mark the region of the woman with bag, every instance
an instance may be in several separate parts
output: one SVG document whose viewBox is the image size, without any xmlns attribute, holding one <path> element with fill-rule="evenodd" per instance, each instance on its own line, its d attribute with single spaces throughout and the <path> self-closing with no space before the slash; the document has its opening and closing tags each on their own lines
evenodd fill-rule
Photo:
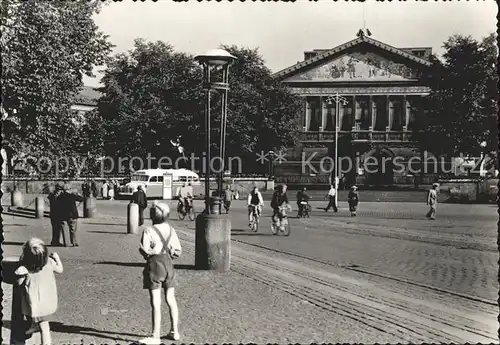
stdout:
<svg viewBox="0 0 500 345">
<path fill-rule="evenodd" d="M 178 328 L 178 308 L 174 293 L 176 284 L 173 259 L 179 257 L 182 251 L 180 243 L 174 228 L 167 223 L 170 211 L 168 204 L 158 203 L 154 205 L 155 210 L 153 213 L 153 226 L 144 228 L 141 239 L 140 252 L 146 260 L 146 264 L 143 273 L 144 289 L 148 289 L 150 293 L 150 301 L 152 309 L 152 336 L 138 341 L 144 344 L 160 344 L 161 308 L 161 288 L 163 287 L 165 291 L 165 299 L 169 309 L 171 328 L 169 335 L 170 340 L 180 340 Z"/>
</svg>

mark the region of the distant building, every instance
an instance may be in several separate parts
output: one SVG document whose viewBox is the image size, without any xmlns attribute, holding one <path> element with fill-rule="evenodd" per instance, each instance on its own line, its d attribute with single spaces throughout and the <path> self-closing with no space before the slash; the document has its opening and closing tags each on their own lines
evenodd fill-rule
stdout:
<svg viewBox="0 0 500 345">
<path fill-rule="evenodd" d="M 275 174 L 288 183 L 312 183 L 329 184 L 333 175 L 326 171 L 320 172 L 319 165 L 321 160 L 333 162 L 329 157 L 333 158 L 335 150 L 335 124 L 338 120 L 339 131 L 338 150 L 339 157 L 350 157 L 352 163 L 361 162 L 369 156 L 393 158 L 398 156 L 407 162 L 411 157 L 420 155 L 412 138 L 412 127 L 418 114 L 414 105 L 417 100 L 428 95 L 431 89 L 420 82 L 420 77 L 431 65 L 429 59 L 432 53 L 432 48 L 396 48 L 367 36 L 362 35 L 357 38 L 331 49 L 318 49 L 305 52 L 303 61 L 297 63 L 274 74 L 274 78 L 279 80 L 303 100 L 304 108 L 300 118 L 300 140 L 296 147 L 288 149 L 287 162 L 275 166 Z M 406 177 L 404 172 L 395 177 L 392 170 L 376 176 L 367 176 L 361 166 L 354 165 L 346 176 L 350 183 L 365 183 L 375 185 L 390 185 L 398 178 L 403 181 Z M 304 170 L 303 158 L 307 159 L 313 154 L 314 171 Z M 335 98 L 337 94 L 346 100 L 337 109 Z"/>
<path fill-rule="evenodd" d="M 74 104 L 71 106 L 71 110 L 74 116 L 74 121 L 79 124 L 85 124 L 85 114 L 90 111 L 94 110 L 97 106 L 97 102 L 102 94 L 94 88 L 89 86 L 84 86 L 78 95 L 76 96 Z"/>
</svg>

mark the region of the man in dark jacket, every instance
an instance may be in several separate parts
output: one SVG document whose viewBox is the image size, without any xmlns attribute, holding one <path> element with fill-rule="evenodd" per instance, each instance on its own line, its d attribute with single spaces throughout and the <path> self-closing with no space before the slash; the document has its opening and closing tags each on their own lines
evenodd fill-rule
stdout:
<svg viewBox="0 0 500 345">
<path fill-rule="evenodd" d="M 48 198 L 50 207 L 50 217 L 52 229 L 52 236 L 51 245 L 56 246 L 61 246 L 60 239 L 62 228 L 62 222 L 60 218 L 60 212 L 61 210 L 59 197 L 63 194 L 64 191 L 62 185 L 56 184 L 53 190 L 51 190 L 47 198 Z"/>
<path fill-rule="evenodd" d="M 147 201 L 147 197 L 143 189 L 142 185 L 137 186 L 137 191 L 133 193 L 131 203 L 134 203 L 138 205 L 139 209 L 139 226 L 143 225 L 144 223 L 144 211 L 147 207 L 148 206 Z"/>
<path fill-rule="evenodd" d="M 280 213 L 279 209 L 284 203 L 288 205 L 289 204 L 288 199 L 286 192 L 287 191 L 287 187 L 285 184 L 278 186 L 278 188 L 274 193 L 272 198 L 271 205 L 273 212 L 272 218 L 273 222 L 276 222 L 276 218 Z"/>
<path fill-rule="evenodd" d="M 64 193 L 58 198 L 61 211 L 60 214 L 62 223 L 66 225 L 69 229 L 70 236 L 70 240 L 71 244 L 75 247 L 79 246 L 77 239 L 76 233 L 77 229 L 77 221 L 79 217 L 78 210 L 76 205 L 76 201 L 81 202 L 85 199 L 80 195 L 70 190 L 69 186 L 65 184 L 64 189 Z"/>
</svg>

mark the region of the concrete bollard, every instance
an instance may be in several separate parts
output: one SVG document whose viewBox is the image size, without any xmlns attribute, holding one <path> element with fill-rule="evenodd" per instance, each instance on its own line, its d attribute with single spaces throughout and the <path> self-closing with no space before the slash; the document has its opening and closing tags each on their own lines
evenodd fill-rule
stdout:
<svg viewBox="0 0 500 345">
<path fill-rule="evenodd" d="M 83 203 L 83 217 L 86 218 L 93 218 L 95 213 L 96 206 L 95 199 L 92 197 L 85 197 Z"/>
<path fill-rule="evenodd" d="M 14 207 L 22 207 L 23 205 L 23 196 L 20 190 L 16 187 L 15 188 L 11 193 L 11 206 Z"/>
<path fill-rule="evenodd" d="M 138 205 L 134 203 L 130 203 L 128 206 L 127 213 L 127 233 L 132 234 L 136 234 L 138 233 L 139 223 L 139 209 Z"/>
<path fill-rule="evenodd" d="M 36 218 L 40 219 L 44 217 L 44 201 L 43 197 L 36 197 L 35 202 L 35 204 Z"/>
<path fill-rule="evenodd" d="M 226 272 L 230 270 L 231 246 L 231 220 L 230 215 L 212 214 L 201 213 L 196 219 L 195 252 L 195 268 L 201 270 L 213 270 L 221 272 Z"/>
<path fill-rule="evenodd" d="M 14 273 L 19 266 L 19 257 L 7 257 L 2 260 L 2 268 L 3 282 L 12 285 L 12 295 L 11 318 L 11 325 L 10 344 L 25 344 L 26 340 L 24 319 L 21 308 L 21 299 L 22 293 L 21 288 L 16 285 L 16 277 Z"/>
<path fill-rule="evenodd" d="M 211 214 L 220 214 L 221 203 L 221 199 L 218 197 L 214 197 L 210 198 L 210 210 Z"/>
</svg>

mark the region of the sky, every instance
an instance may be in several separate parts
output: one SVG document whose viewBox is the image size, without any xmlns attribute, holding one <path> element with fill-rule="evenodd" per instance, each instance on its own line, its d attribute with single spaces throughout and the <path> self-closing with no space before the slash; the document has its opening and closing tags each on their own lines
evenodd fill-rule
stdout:
<svg viewBox="0 0 500 345">
<path fill-rule="evenodd" d="M 434 53 L 442 54 L 442 44 L 453 34 L 469 35 L 479 40 L 496 30 L 497 5 L 494 0 L 474 1 L 419 1 L 415 0 L 384 2 L 368 0 L 364 3 L 348 1 L 320 0 L 313 2 L 298 0 L 294 3 L 278 2 L 227 1 L 217 2 L 205 0 L 201 3 L 195 0 L 179 3 L 169 0 L 137 2 L 124 0 L 116 3 L 109 1 L 95 18 L 97 24 L 115 46 L 114 53 L 120 53 L 132 49 L 135 38 L 142 38 L 148 41 L 163 41 L 169 43 L 177 50 L 193 54 L 202 53 L 223 44 L 258 48 L 268 67 L 274 72 L 284 69 L 303 59 L 303 52 L 308 50 L 333 48 L 355 38 L 358 31 L 365 23 L 373 38 L 395 47 L 432 47 Z M 99 72 L 102 68 L 96 68 L 96 79 L 84 78 L 85 85 L 98 86 L 102 76 Z"/>
</svg>

